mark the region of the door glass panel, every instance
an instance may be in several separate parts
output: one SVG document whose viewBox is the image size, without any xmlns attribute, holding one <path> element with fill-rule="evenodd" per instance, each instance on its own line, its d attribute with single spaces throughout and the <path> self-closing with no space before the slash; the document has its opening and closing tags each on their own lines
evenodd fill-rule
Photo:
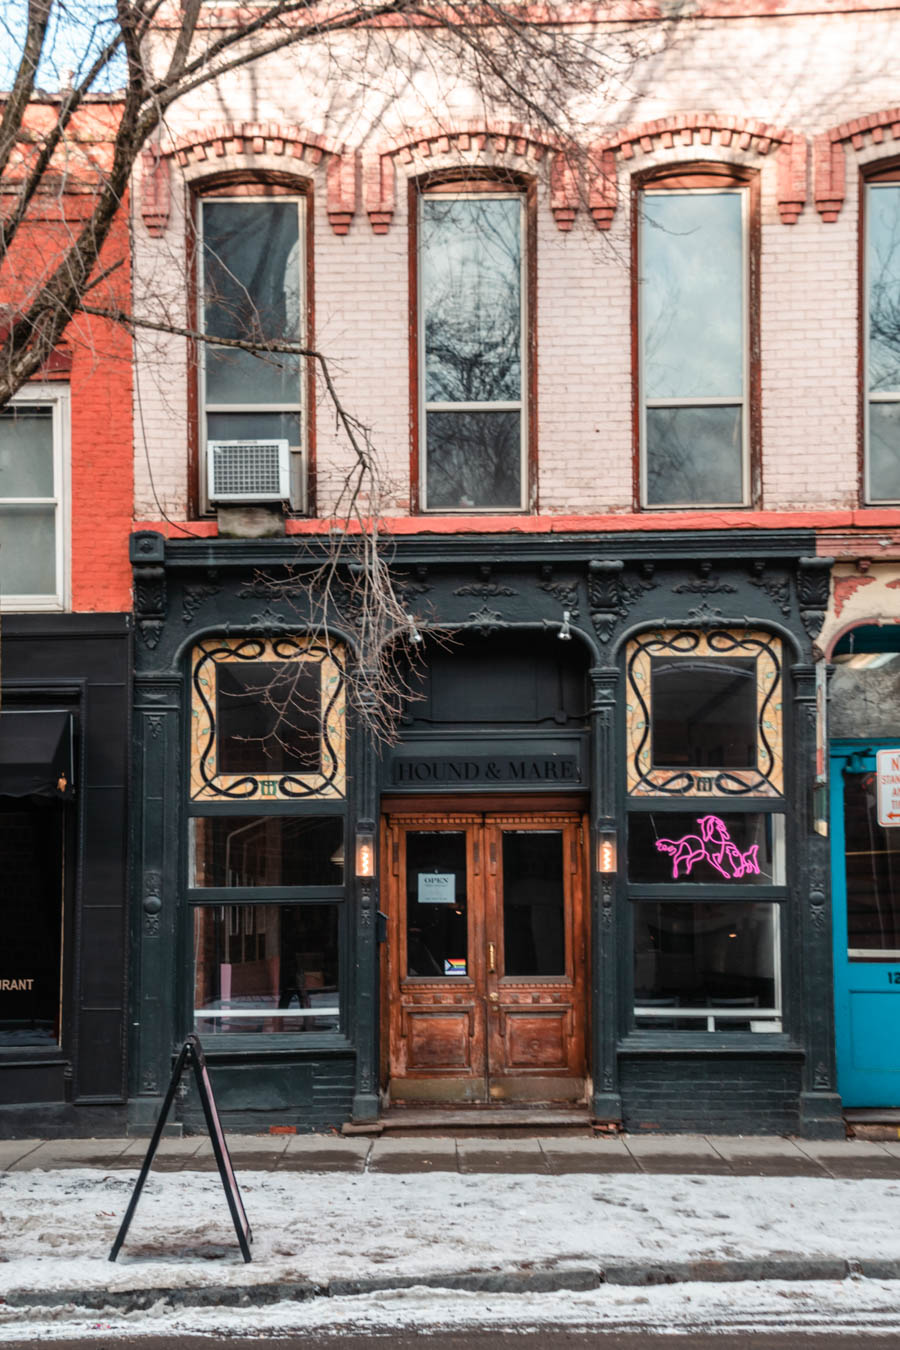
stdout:
<svg viewBox="0 0 900 1350">
<path fill-rule="evenodd" d="M 503 888 L 504 972 L 506 976 L 557 976 L 565 974 L 565 928 L 562 831 L 503 831 Z"/>
<path fill-rule="evenodd" d="M 900 951 L 900 829 L 884 829 L 877 821 L 875 773 L 844 773 L 844 794 L 848 944 L 849 950 Z"/>
<path fill-rule="evenodd" d="M 457 978 L 468 976 L 467 878 L 466 835 L 464 831 L 414 831 L 406 835 L 407 971 L 408 976 L 427 978 Z"/>
</svg>

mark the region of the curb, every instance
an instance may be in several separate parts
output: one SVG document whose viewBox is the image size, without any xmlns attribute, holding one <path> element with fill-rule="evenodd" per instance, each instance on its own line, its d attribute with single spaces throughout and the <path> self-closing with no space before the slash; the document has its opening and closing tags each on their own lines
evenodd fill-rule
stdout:
<svg viewBox="0 0 900 1350">
<path fill-rule="evenodd" d="M 764 1257 L 758 1259 L 677 1261 L 652 1263 L 611 1261 L 602 1265 L 569 1267 L 553 1270 L 464 1271 L 404 1277 L 338 1278 L 318 1283 L 304 1279 L 243 1285 L 161 1286 L 129 1290 L 58 1290 L 10 1291 L 0 1302 L 6 1308 L 60 1308 L 113 1309 L 123 1312 L 145 1311 L 161 1302 L 174 1308 L 265 1306 L 281 1302 L 302 1302 L 317 1298 L 336 1298 L 420 1288 L 503 1294 L 578 1292 L 596 1289 L 603 1285 L 636 1286 L 670 1285 L 687 1282 L 720 1283 L 751 1281 L 832 1281 L 855 1277 L 900 1281 L 900 1259 Z"/>
</svg>

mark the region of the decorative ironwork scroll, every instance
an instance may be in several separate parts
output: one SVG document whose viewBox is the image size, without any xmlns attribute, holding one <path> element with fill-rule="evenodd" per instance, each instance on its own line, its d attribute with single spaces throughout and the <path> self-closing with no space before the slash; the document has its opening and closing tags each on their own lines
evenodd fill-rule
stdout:
<svg viewBox="0 0 900 1350">
<path fill-rule="evenodd" d="M 765 631 L 740 628 L 711 627 L 707 630 L 685 629 L 651 630 L 630 642 L 627 659 L 627 793 L 640 796 L 657 795 L 677 797 L 742 796 L 781 796 L 784 790 L 782 661 L 780 640 Z M 651 658 L 662 656 L 704 659 L 751 658 L 755 659 L 757 700 L 756 713 L 757 766 L 751 768 L 681 767 L 658 767 L 653 764 Z"/>
<path fill-rule="evenodd" d="M 213 801 L 288 800 L 344 797 L 346 784 L 345 688 L 341 649 L 307 637 L 270 636 L 208 639 L 194 647 L 191 670 L 191 757 L 190 794 L 192 800 Z M 217 763 L 218 670 L 229 663 L 247 663 L 279 665 L 303 663 L 319 670 L 319 744 L 318 767 L 315 771 L 274 769 L 269 772 L 220 773 Z"/>
</svg>

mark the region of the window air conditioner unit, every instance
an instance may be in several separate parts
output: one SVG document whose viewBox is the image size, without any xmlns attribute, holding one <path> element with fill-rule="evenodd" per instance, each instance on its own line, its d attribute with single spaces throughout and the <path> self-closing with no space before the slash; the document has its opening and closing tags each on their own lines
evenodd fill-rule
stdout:
<svg viewBox="0 0 900 1350">
<path fill-rule="evenodd" d="M 208 497 L 211 502 L 245 502 L 252 503 L 289 501 L 291 497 L 289 444 L 287 440 L 245 440 L 211 441 L 207 442 L 207 469 Z"/>
</svg>

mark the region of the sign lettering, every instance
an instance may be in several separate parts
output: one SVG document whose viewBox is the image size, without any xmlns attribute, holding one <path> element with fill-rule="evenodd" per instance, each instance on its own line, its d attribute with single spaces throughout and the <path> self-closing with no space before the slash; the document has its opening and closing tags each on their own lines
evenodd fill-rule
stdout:
<svg viewBox="0 0 900 1350">
<path fill-rule="evenodd" d="M 392 767 L 393 782 L 397 785 L 432 785 L 506 783 L 577 784 L 582 781 L 580 765 L 576 756 L 550 755 L 517 756 L 450 758 L 422 758 L 400 757 L 394 759 Z"/>
<path fill-rule="evenodd" d="M 33 986 L 34 982 L 33 978 L 22 978 L 14 979 L 2 978 L 0 981 L 0 992 L 5 991 L 15 992 L 13 991 L 23 992 L 31 990 Z"/>
<path fill-rule="evenodd" d="M 876 757 L 877 809 L 878 822 L 882 827 L 893 828 L 900 826 L 900 747 L 878 750 Z"/>
<path fill-rule="evenodd" d="M 418 877 L 417 899 L 419 904 L 455 904 L 455 873 L 431 873 L 419 872 Z"/>
</svg>

